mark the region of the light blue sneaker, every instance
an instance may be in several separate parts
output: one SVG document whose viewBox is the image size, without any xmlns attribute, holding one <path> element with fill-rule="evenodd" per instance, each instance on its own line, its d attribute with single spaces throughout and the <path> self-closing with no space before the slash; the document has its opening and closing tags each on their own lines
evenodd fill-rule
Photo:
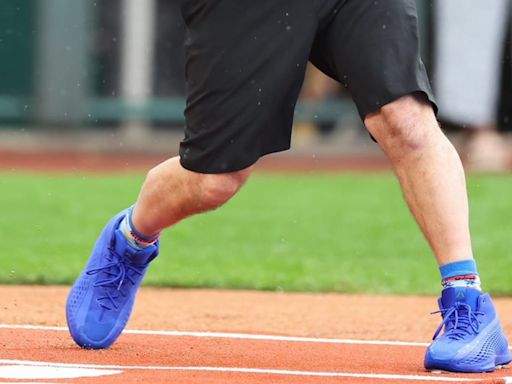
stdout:
<svg viewBox="0 0 512 384">
<path fill-rule="evenodd" d="M 66 307 L 66 315 L 68 327 L 72 337 L 80 347 L 96 349 L 107 348 L 114 343 L 125 327 L 131 313 L 136 294 L 149 264 L 158 254 L 158 243 L 140 251 L 136 250 L 129 245 L 125 237 L 117 227 L 128 211 L 123 211 L 112 219 L 103 230 L 95 245 L 85 269 L 75 282 L 68 296 Z"/>
<path fill-rule="evenodd" d="M 512 356 L 509 351 L 508 344 L 490 296 L 482 293 L 475 289 L 457 287 L 444 289 L 438 302 L 440 311 L 436 312 L 442 314 L 443 320 L 434 335 L 432 344 L 428 347 L 425 358 L 425 369 L 432 371 L 471 372 L 492 372 L 498 367 L 508 364 L 512 360 Z M 444 332 L 440 337 L 439 335 L 444 326 Z"/>
</svg>

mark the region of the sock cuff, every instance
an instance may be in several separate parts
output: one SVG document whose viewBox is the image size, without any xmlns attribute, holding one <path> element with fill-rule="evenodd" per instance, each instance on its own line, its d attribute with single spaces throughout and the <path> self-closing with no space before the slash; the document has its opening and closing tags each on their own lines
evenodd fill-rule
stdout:
<svg viewBox="0 0 512 384">
<path fill-rule="evenodd" d="M 472 259 L 468 260 L 464 260 L 446 264 L 439 267 L 442 279 L 446 279 L 451 278 L 456 276 L 467 275 L 474 275 L 479 276 L 477 269 L 476 262 Z"/>
<path fill-rule="evenodd" d="M 128 221 L 132 234 L 136 239 L 141 241 L 145 243 L 149 243 L 153 242 L 158 238 L 160 234 L 158 233 L 154 234 L 150 236 L 144 235 L 138 231 L 135 227 L 133 223 L 132 218 L 133 207 L 131 207 L 128 212 L 127 217 L 128 215 Z"/>
</svg>

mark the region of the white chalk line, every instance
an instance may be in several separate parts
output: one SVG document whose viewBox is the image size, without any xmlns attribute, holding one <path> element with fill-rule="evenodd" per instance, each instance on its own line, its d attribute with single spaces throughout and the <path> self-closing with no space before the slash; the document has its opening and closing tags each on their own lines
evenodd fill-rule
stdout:
<svg viewBox="0 0 512 384">
<path fill-rule="evenodd" d="M 366 374 L 362 373 L 330 372 L 301 371 L 249 368 L 217 367 L 176 367 L 152 366 L 94 365 L 50 363 L 18 360 L 0 360 L 0 364 L 15 364 L 40 365 L 61 367 L 65 366 L 78 367 L 86 367 L 104 369 L 148 370 L 193 371 L 226 372 L 285 375 L 304 376 L 340 377 L 386 379 L 450 382 L 460 382 L 480 381 L 484 379 L 470 379 L 450 377 L 442 377 L 426 375 Z M 330 338 L 318 338 L 235 333 L 205 332 L 175 331 L 128 330 L 123 333 L 139 335 L 152 335 L 182 337 L 215 338 L 240 339 L 272 341 L 319 343 L 377 345 L 404 346 L 428 346 L 428 343 L 418 342 L 387 341 L 377 340 L 361 340 Z M 16 329 L 50 331 L 68 331 L 67 327 L 28 325 L 20 325 L 0 324 L 0 329 Z M 502 377 L 506 384 L 512 384 L 512 377 Z"/>
<path fill-rule="evenodd" d="M 391 341 L 371 340 L 362 340 L 331 338 L 319 338 L 270 335 L 252 334 L 236 333 L 204 332 L 180 331 L 164 331 L 142 330 L 132 330 L 128 329 L 123 332 L 124 334 L 149 335 L 180 337 L 217 338 L 250 340 L 273 341 L 293 342 L 316 343 L 346 344 L 363 345 L 378 345 L 401 346 L 413 346 L 424 347 L 429 345 L 428 343 L 420 342 Z M 68 331 L 67 327 L 28 325 L 18 325 L 0 324 L 0 329 L 19 329 L 30 330 L 53 331 Z"/>
<path fill-rule="evenodd" d="M 310 371 L 270 369 L 231 367 L 190 366 L 149 366 L 115 365 L 81 364 L 58 363 L 22 360 L 16 360 L 0 359 L 0 364 L 30 366 L 38 367 L 40 366 L 60 368 L 102 369 L 127 370 L 169 371 L 181 371 L 230 373 L 260 374 L 311 377 L 335 377 L 356 378 L 419 381 L 454 382 L 473 382 L 484 381 L 484 379 L 478 378 L 471 378 L 447 377 L 427 375 L 410 375 L 388 374 L 360 373 L 334 372 Z M 501 378 L 507 383 L 512 382 L 510 378 Z"/>
</svg>

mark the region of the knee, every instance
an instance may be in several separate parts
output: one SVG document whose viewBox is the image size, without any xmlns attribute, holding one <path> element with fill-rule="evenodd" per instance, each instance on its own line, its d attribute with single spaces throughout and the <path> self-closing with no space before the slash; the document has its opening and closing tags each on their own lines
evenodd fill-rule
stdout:
<svg viewBox="0 0 512 384">
<path fill-rule="evenodd" d="M 176 216 L 185 217 L 194 214 L 214 209 L 228 201 L 243 185 L 249 177 L 251 169 L 249 168 L 240 171 L 222 174 L 205 174 L 191 171 L 182 167 L 178 158 L 173 158 L 156 166 L 147 173 L 144 189 L 158 200 L 172 200 L 176 211 Z"/>
<path fill-rule="evenodd" d="M 433 134 L 440 130 L 429 102 L 420 95 L 415 94 L 403 97 L 383 107 L 377 112 L 368 116 L 365 122 L 369 130 L 384 150 L 390 154 L 397 153 L 420 151 L 428 145 Z"/>
<path fill-rule="evenodd" d="M 203 206 L 203 209 L 214 209 L 222 205 L 235 195 L 245 183 L 250 173 L 246 170 L 222 174 L 198 174 L 198 180 L 197 187 L 195 191 L 196 199 L 197 203 Z"/>
</svg>

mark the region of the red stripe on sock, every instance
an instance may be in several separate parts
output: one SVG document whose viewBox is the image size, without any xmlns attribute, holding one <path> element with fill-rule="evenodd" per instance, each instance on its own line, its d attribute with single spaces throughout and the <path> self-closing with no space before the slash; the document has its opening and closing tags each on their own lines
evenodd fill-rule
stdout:
<svg viewBox="0 0 512 384">
<path fill-rule="evenodd" d="M 159 239 L 160 235 L 159 233 L 153 237 L 149 239 L 144 239 L 139 236 L 138 236 L 136 232 L 132 230 L 130 230 L 130 233 L 133 238 L 138 242 L 144 244 L 151 244 L 155 242 Z"/>
<path fill-rule="evenodd" d="M 465 280 L 477 280 L 478 276 L 476 275 L 459 275 L 461 276 L 456 276 L 441 280 L 444 282 L 442 283 L 447 283 L 456 281 Z"/>
</svg>

